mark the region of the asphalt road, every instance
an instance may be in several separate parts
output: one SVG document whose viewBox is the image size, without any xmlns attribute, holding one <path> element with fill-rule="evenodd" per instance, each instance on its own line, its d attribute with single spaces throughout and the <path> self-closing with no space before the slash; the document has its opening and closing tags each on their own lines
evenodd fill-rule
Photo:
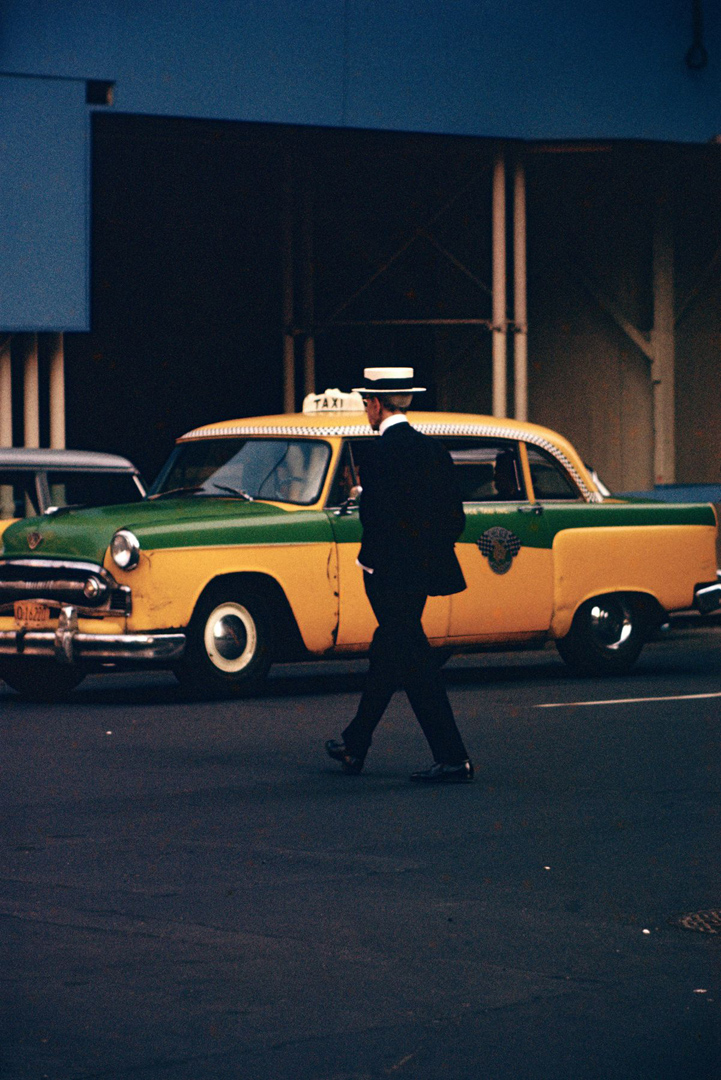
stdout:
<svg viewBox="0 0 721 1080">
<path fill-rule="evenodd" d="M 586 1080 L 717 1080 L 721 1073 L 721 935 L 710 914 L 702 932 L 678 927 L 679 915 L 721 911 L 721 695 L 721 629 L 690 627 L 647 647 L 634 674 L 624 679 L 582 680 L 569 676 L 554 651 L 456 659 L 445 672 L 458 721 L 476 762 L 475 786 L 420 789 L 406 780 L 411 769 L 429 764 L 424 743 L 403 695 L 396 696 L 361 777 L 346 777 L 322 754 L 323 739 L 338 735 L 357 701 L 363 664 L 296 666 L 275 670 L 264 697 L 238 703 L 184 701 L 170 676 L 155 674 L 90 678 L 60 707 L 33 706 L 0 688 L 4 805 L 0 902 L 5 1027 L 0 1072 L 8 1080 L 126 1080 Z"/>
</svg>

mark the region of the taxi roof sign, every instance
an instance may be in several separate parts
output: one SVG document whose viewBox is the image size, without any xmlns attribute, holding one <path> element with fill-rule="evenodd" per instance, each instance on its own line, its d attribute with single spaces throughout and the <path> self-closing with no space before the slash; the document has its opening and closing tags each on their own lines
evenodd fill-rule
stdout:
<svg viewBox="0 0 721 1080">
<path fill-rule="evenodd" d="M 342 392 L 338 388 L 328 389 L 321 393 L 313 393 L 305 396 L 302 410 L 303 414 L 363 412 L 364 408 L 362 396 L 356 392 Z"/>
</svg>

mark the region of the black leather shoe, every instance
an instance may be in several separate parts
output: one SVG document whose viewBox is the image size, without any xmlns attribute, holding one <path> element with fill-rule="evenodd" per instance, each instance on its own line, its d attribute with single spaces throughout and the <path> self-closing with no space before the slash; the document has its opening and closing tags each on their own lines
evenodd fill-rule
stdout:
<svg viewBox="0 0 721 1080">
<path fill-rule="evenodd" d="M 411 781 L 422 783 L 471 783 L 474 779 L 474 769 L 472 763 L 468 760 L 458 765 L 452 765 L 436 762 L 428 769 L 412 773 L 410 777 Z"/>
<path fill-rule="evenodd" d="M 328 755 L 333 759 L 341 763 L 344 772 L 348 774 L 355 775 L 360 774 L 363 768 L 365 757 L 352 754 L 348 749 L 343 741 L 329 740 L 325 744 L 325 748 Z"/>
</svg>

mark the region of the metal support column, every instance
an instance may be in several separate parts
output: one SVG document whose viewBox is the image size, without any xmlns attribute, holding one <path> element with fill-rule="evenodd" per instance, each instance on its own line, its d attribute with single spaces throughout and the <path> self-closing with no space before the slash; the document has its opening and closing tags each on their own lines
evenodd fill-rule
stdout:
<svg viewBox="0 0 721 1080">
<path fill-rule="evenodd" d="M 40 447 L 39 392 L 38 337 L 36 333 L 24 335 L 24 447 Z"/>
<path fill-rule="evenodd" d="M 653 284 L 654 322 L 651 334 L 652 357 L 651 374 L 653 386 L 654 426 L 654 478 L 656 484 L 675 482 L 675 347 L 673 230 L 671 210 L 667 193 L 663 193 L 657 203 L 653 242 Z"/>
<path fill-rule="evenodd" d="M 527 313 L 527 255 L 526 232 L 526 193 L 525 170 L 523 161 L 518 159 L 515 166 L 514 183 L 514 323 L 515 327 L 514 344 L 514 390 L 515 418 L 521 421 L 528 420 L 528 336 Z"/>
<path fill-rule="evenodd" d="M 13 443 L 12 396 L 11 337 L 7 336 L 0 347 L 0 446 L 11 447 Z"/>
<path fill-rule="evenodd" d="M 314 306 L 313 223 L 313 181 L 311 169 L 309 164 L 304 180 L 304 185 L 301 230 L 302 236 L 302 291 L 304 338 L 303 343 L 304 375 L 304 395 L 315 393 L 315 336 L 314 321 L 315 317 Z"/>
<path fill-rule="evenodd" d="M 282 305 L 283 341 L 283 410 L 286 414 L 295 412 L 295 360 L 294 313 L 294 275 L 293 252 L 293 205 L 292 162 L 289 155 L 285 162 L 285 175 L 283 189 L 283 226 L 282 285 L 283 294 Z"/>
<path fill-rule="evenodd" d="M 8 447 L 12 446 L 13 440 L 12 407 L 12 377 L 11 354 L 11 337 L 7 336 L 0 346 L 0 446 Z M 14 516 L 13 488 L 4 484 L 0 489 L 0 518 L 5 519 Z"/>
<path fill-rule="evenodd" d="M 505 416 L 507 411 L 507 329 L 506 306 L 506 204 L 505 181 L 505 160 L 502 150 L 497 156 L 494 164 L 492 190 L 492 352 L 493 378 L 492 408 L 494 416 Z"/>
<path fill-rule="evenodd" d="M 52 333 L 47 335 L 49 358 L 50 420 L 50 448 L 64 449 L 66 444 L 65 372 L 64 349 L 64 335 L 60 333 Z"/>
</svg>

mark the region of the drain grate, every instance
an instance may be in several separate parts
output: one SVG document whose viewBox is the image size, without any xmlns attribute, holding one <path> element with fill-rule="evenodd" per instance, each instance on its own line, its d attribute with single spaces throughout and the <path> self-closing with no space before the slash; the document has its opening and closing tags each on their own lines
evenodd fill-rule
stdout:
<svg viewBox="0 0 721 1080">
<path fill-rule="evenodd" d="M 683 929 L 712 934 L 721 934 L 721 909 L 710 909 L 681 915 L 676 917 L 671 920 L 673 924 Z"/>
</svg>

